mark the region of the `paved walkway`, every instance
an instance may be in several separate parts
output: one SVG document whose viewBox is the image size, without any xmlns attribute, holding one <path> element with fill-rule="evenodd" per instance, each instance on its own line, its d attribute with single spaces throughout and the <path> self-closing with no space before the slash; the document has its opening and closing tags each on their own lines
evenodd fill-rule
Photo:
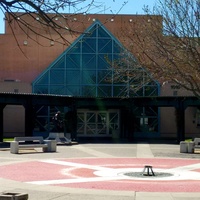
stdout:
<svg viewBox="0 0 200 200">
<path fill-rule="evenodd" d="M 195 200 L 200 199 L 200 161 L 199 163 L 200 154 L 183 154 L 179 153 L 179 145 L 175 144 L 149 144 L 145 143 L 125 144 L 105 144 L 81 144 L 68 146 L 62 145 L 58 145 L 57 153 L 43 153 L 40 149 L 34 150 L 24 150 L 17 154 L 10 154 L 9 149 L 0 148 L 0 192 L 17 193 L 28 193 L 30 200 L 36 200 L 40 199 L 45 200 L 80 200 L 101 200 L 105 199 L 120 200 L 175 200 L 185 199 Z M 151 165 L 155 173 L 161 175 L 158 177 L 140 176 L 145 165 Z"/>
</svg>

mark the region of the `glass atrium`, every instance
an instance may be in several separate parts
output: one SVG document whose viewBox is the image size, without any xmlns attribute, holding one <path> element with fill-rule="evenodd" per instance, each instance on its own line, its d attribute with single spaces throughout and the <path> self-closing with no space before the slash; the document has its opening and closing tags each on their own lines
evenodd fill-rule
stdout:
<svg viewBox="0 0 200 200">
<path fill-rule="evenodd" d="M 150 74 L 144 68 L 140 66 L 136 59 L 125 49 L 112 33 L 108 31 L 100 21 L 96 20 L 81 36 L 74 41 L 72 45 L 63 52 L 33 83 L 33 93 L 44 94 L 70 95 L 74 96 L 91 97 L 115 97 L 158 96 L 159 92 L 159 87 L 157 82 L 152 79 Z M 150 108 L 133 108 L 134 111 L 138 119 L 138 132 L 144 132 L 144 126 L 143 128 L 139 128 L 150 123 L 154 124 L 154 128 L 146 130 L 145 131 L 153 131 L 158 132 L 158 111 Z M 47 108 L 37 108 L 37 127 L 42 131 L 50 132 L 51 130 L 50 120 L 53 112 L 52 108 Z M 109 127 L 109 115 L 115 115 L 112 111 L 110 114 L 103 111 L 104 118 L 108 115 L 105 122 L 109 129 L 103 131 L 108 135 L 110 134 Z M 78 110 L 78 116 L 81 116 L 80 123 L 83 121 L 87 124 L 87 113 Z M 85 128 L 78 134 L 88 134 L 86 128 Z M 92 134 L 94 135 L 98 134 L 98 130 L 95 130 Z M 96 116 L 98 122 L 99 110 Z M 120 123 L 118 118 L 116 123 Z M 56 108 L 60 110 L 61 108 Z"/>
</svg>

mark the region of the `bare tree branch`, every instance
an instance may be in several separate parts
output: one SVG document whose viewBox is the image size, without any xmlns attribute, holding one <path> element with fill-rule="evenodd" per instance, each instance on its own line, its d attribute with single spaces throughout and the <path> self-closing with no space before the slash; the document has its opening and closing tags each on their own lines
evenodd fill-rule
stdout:
<svg viewBox="0 0 200 200">
<path fill-rule="evenodd" d="M 0 5 L 2 12 L 6 13 L 5 18 L 8 22 L 9 26 L 12 30 L 12 33 L 15 34 L 12 27 L 13 25 L 13 21 L 15 21 L 24 33 L 29 29 L 29 38 L 33 39 L 34 38 L 31 34 L 37 35 L 42 37 L 46 39 L 52 40 L 51 34 L 56 34 L 59 42 L 63 42 L 65 44 L 71 43 L 65 38 L 63 33 L 67 32 L 71 34 L 81 33 L 75 29 L 74 29 L 67 25 L 67 20 L 74 18 L 72 17 L 78 13 L 72 13 L 74 14 L 65 15 L 61 14 L 61 11 L 73 7 L 78 12 L 82 11 L 86 13 L 92 7 L 90 6 L 95 6 L 95 0 L 89 0 L 87 5 L 85 0 L 58 0 L 54 1 L 48 0 L 36 0 L 32 1 L 18 0 L 11 1 L 1 0 Z M 28 14 L 30 19 L 37 20 L 37 23 L 31 24 L 30 21 L 27 21 L 27 16 Z M 84 7 L 76 8 L 76 7 L 84 3 Z M 41 28 L 45 34 L 41 34 Z M 102 5 L 102 2 L 97 4 Z M 45 33 L 48 31 L 48 34 Z"/>
<path fill-rule="evenodd" d="M 161 82 L 172 81 L 186 89 L 193 92 L 196 96 L 200 97 L 200 0 L 158 0 L 157 4 L 151 12 L 148 8 L 145 9 L 147 16 L 144 16 L 140 26 L 137 30 L 135 23 L 130 23 L 127 29 L 122 31 L 122 37 L 127 39 L 126 43 L 129 50 L 134 53 L 142 64 L 151 72 L 155 79 L 159 80 Z"/>
</svg>

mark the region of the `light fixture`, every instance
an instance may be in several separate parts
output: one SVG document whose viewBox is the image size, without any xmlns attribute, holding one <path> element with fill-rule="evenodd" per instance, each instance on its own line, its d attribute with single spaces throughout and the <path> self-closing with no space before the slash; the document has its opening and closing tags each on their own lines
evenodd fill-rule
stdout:
<svg viewBox="0 0 200 200">
<path fill-rule="evenodd" d="M 51 47 L 52 46 L 54 46 L 54 41 L 52 39 L 50 42 Z"/>
<path fill-rule="evenodd" d="M 28 45 L 28 41 L 26 40 L 25 39 L 23 43 L 25 47 L 26 46 Z"/>
<path fill-rule="evenodd" d="M 36 17 L 36 20 L 39 21 L 41 19 L 38 17 Z"/>
<path fill-rule="evenodd" d="M 129 22 L 132 22 L 134 20 L 130 19 L 129 18 Z"/>
<path fill-rule="evenodd" d="M 109 21 L 114 22 L 114 19 L 113 18 Z"/>
</svg>

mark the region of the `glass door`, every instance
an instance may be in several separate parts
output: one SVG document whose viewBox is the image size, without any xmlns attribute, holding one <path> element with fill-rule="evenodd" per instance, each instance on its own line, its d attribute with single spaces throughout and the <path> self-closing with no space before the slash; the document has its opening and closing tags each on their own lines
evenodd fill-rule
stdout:
<svg viewBox="0 0 200 200">
<path fill-rule="evenodd" d="M 78 136 L 96 136 L 100 137 L 107 136 L 112 136 L 112 130 L 120 129 L 119 128 L 119 110 L 99 111 L 80 110 L 79 109 L 77 113 L 78 115 L 78 121 L 77 130 Z"/>
</svg>

